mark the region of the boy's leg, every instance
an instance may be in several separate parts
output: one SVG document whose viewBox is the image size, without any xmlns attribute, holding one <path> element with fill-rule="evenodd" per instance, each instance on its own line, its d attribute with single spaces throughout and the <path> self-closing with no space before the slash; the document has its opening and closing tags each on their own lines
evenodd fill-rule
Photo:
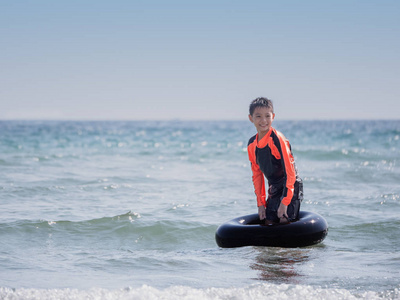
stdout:
<svg viewBox="0 0 400 300">
<path fill-rule="evenodd" d="M 277 213 L 281 200 L 283 188 L 278 188 L 275 186 L 271 185 L 268 190 L 268 195 L 266 211 L 266 219 L 273 222 L 277 223 L 281 222 L 277 216 Z M 287 212 L 290 222 L 298 219 L 301 201 L 303 200 L 303 184 L 300 178 L 295 181 L 294 187 L 294 193 L 291 202 L 288 207 Z"/>
<path fill-rule="evenodd" d="M 301 179 L 297 179 L 295 183 L 294 188 L 294 194 L 290 204 L 289 205 L 287 211 L 288 216 L 290 220 L 296 220 L 298 219 L 301 202 L 303 199 L 303 184 Z"/>
<path fill-rule="evenodd" d="M 266 220 L 275 223 L 279 223 L 279 219 L 277 216 L 277 212 L 281 201 L 282 191 L 283 193 L 283 188 L 277 187 L 273 185 L 270 185 L 268 191 L 268 197 L 266 207 Z"/>
</svg>

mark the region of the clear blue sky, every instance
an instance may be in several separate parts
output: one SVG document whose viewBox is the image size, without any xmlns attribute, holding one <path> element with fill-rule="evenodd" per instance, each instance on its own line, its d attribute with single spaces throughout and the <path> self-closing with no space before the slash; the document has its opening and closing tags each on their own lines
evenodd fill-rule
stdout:
<svg viewBox="0 0 400 300">
<path fill-rule="evenodd" d="M 221 119 L 246 120 L 249 101 L 259 96 L 265 96 L 274 100 L 277 119 L 400 119 L 400 0 L 270 1 L 266 0 L 226 1 L 211 0 L 187 1 L 118 0 L 18 1 L 0 0 L 0 119 L 122 119 L 126 120 L 189 119 Z"/>
</svg>

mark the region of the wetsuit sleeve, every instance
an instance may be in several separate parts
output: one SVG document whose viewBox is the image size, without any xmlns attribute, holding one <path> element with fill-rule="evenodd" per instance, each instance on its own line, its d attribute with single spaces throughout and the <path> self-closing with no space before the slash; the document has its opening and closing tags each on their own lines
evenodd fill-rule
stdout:
<svg viewBox="0 0 400 300">
<path fill-rule="evenodd" d="M 252 179 L 257 199 L 257 206 L 266 206 L 266 195 L 265 186 L 264 175 L 260 169 L 260 168 L 256 161 L 255 150 L 255 142 L 251 143 L 249 141 L 248 149 L 249 161 L 250 159 L 252 174 Z"/>
<path fill-rule="evenodd" d="M 282 163 L 284 169 L 285 175 L 285 183 L 281 202 L 285 205 L 289 205 L 293 196 L 294 190 L 294 184 L 296 180 L 296 173 L 294 165 L 294 160 L 289 142 L 283 135 L 279 133 L 278 135 L 280 146 L 281 151 Z"/>
</svg>

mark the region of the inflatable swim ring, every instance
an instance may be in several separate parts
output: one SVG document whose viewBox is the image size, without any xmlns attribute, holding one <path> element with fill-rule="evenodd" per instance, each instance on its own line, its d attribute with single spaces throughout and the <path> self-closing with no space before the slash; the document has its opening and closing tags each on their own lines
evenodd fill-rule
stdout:
<svg viewBox="0 0 400 300">
<path fill-rule="evenodd" d="M 218 246 L 226 248 L 250 246 L 294 247 L 301 247 L 313 245 L 322 242 L 328 233 L 328 225 L 325 219 L 321 216 L 313 212 L 300 211 L 299 216 L 299 220 L 286 224 L 268 225 L 261 225 L 258 214 L 252 214 L 236 218 L 225 223 L 218 227 L 215 235 Z"/>
</svg>

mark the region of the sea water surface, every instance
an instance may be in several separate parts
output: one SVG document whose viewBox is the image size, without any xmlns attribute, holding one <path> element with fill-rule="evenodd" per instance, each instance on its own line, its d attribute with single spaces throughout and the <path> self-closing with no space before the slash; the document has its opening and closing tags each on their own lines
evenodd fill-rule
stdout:
<svg viewBox="0 0 400 300">
<path fill-rule="evenodd" d="M 219 225 L 230 219 L 257 211 L 246 148 L 248 139 L 256 132 L 251 123 L 238 121 L 206 121 L 202 122 L 170 121 L 89 122 L 63 121 L 0 121 L 0 299 L 322 299 L 400 299 L 400 121 L 275 121 L 274 126 L 290 140 L 300 175 L 304 181 L 304 199 L 301 209 L 322 214 L 329 224 L 329 233 L 323 243 L 311 247 L 289 249 L 265 247 L 219 248 L 215 241 L 215 231 Z"/>
</svg>

